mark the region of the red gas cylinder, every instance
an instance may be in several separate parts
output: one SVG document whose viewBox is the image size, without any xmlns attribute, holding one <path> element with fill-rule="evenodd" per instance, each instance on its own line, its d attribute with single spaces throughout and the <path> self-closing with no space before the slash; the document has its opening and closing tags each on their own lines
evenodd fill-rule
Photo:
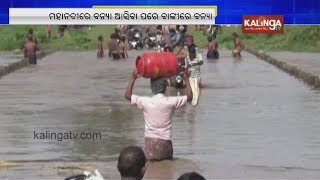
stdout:
<svg viewBox="0 0 320 180">
<path fill-rule="evenodd" d="M 147 78 L 167 77 L 168 78 L 174 76 L 177 72 L 179 68 L 179 64 L 176 55 L 171 52 L 147 52 L 136 58 L 136 66 L 139 74 L 144 77 Z"/>
</svg>

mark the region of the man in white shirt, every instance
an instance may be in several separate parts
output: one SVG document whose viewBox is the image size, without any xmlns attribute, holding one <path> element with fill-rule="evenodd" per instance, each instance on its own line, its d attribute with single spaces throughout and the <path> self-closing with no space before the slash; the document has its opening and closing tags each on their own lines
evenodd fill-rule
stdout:
<svg viewBox="0 0 320 180">
<path fill-rule="evenodd" d="M 151 79 L 151 88 L 154 95 L 151 97 L 140 96 L 132 94 L 132 91 L 135 81 L 139 76 L 136 70 L 135 70 L 132 75 L 125 93 L 125 97 L 133 104 L 143 111 L 144 115 L 145 123 L 145 145 L 144 149 L 147 160 L 153 161 L 154 160 L 158 160 L 173 159 L 172 134 L 172 118 L 173 112 L 177 109 L 186 105 L 187 103 L 192 101 L 192 93 L 191 88 L 189 82 L 189 76 L 185 74 L 186 91 L 186 95 L 182 96 L 175 96 L 169 97 L 165 95 L 166 88 L 168 84 L 166 78 Z"/>
</svg>

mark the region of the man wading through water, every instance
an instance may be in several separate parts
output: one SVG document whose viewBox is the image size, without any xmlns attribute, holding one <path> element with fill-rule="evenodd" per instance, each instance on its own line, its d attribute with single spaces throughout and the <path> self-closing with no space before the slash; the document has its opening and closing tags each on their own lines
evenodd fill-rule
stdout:
<svg viewBox="0 0 320 180">
<path fill-rule="evenodd" d="M 203 88 L 203 86 L 201 78 L 201 69 L 200 67 L 203 63 L 202 56 L 200 52 L 199 53 L 199 48 L 194 44 L 194 40 L 192 35 L 191 37 L 190 35 L 186 37 L 186 43 L 188 50 L 188 58 L 187 56 L 190 65 L 191 63 L 192 65 L 190 68 L 190 83 L 193 95 L 193 99 L 191 103 L 194 107 L 195 106 L 199 103 L 198 102 L 200 95 L 200 88 Z"/>
<path fill-rule="evenodd" d="M 151 86 L 152 91 L 154 95 L 151 97 L 140 96 L 132 94 L 132 92 L 135 81 L 139 76 L 136 69 L 135 69 L 130 80 L 127 88 L 125 94 L 125 98 L 129 100 L 133 104 L 143 111 L 144 115 L 145 125 L 145 145 L 144 150 L 147 160 L 151 161 L 170 160 L 173 158 L 172 135 L 172 116 L 174 111 L 179 108 L 182 107 L 192 100 L 192 93 L 191 88 L 189 82 L 189 77 L 187 73 L 185 75 L 186 95 L 182 96 L 178 96 L 170 97 L 165 95 L 167 84 L 166 78 L 159 78 L 150 80 Z"/>
<path fill-rule="evenodd" d="M 244 48 L 245 47 L 244 44 L 239 37 L 237 33 L 233 32 L 232 36 L 233 38 L 234 46 L 234 50 L 232 51 L 233 57 L 241 57 L 241 52 Z"/>
<path fill-rule="evenodd" d="M 24 49 L 24 57 L 29 59 L 29 64 L 37 64 L 37 58 L 36 51 L 40 50 L 39 49 L 36 42 L 34 42 L 34 40 L 33 36 L 28 36 L 28 42 L 25 44 Z"/>
</svg>

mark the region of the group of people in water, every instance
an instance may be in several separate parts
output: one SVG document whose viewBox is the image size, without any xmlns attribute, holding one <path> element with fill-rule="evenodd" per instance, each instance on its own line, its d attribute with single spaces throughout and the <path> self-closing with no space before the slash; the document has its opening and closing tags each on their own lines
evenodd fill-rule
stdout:
<svg viewBox="0 0 320 180">
<path fill-rule="evenodd" d="M 39 47 L 39 43 L 34 33 L 32 28 L 31 27 L 28 31 L 26 38 L 26 42 L 25 43 L 21 48 L 22 49 L 24 54 L 24 58 L 28 59 L 29 60 L 29 64 L 37 64 L 37 51 L 40 51 Z M 66 25 L 59 25 L 58 28 L 58 32 L 61 38 L 62 37 L 64 36 L 64 32 L 67 27 Z M 47 36 L 49 38 L 51 38 L 52 29 L 52 25 L 48 25 L 46 26 Z"/>
<path fill-rule="evenodd" d="M 146 161 L 151 161 L 173 160 L 172 130 L 172 118 L 175 110 L 184 107 L 188 102 L 193 105 L 196 105 L 199 97 L 195 92 L 199 91 L 193 88 L 201 88 L 202 85 L 200 75 L 201 74 L 200 65 L 198 65 L 190 68 L 190 72 L 186 70 L 184 74 L 185 88 L 185 95 L 181 96 L 167 96 L 166 91 L 168 84 L 165 77 L 159 77 L 150 79 L 151 90 L 153 94 L 151 97 L 137 95 L 132 93 L 136 79 L 140 77 L 136 68 L 134 68 L 124 95 L 126 99 L 138 108 L 143 111 L 145 127 L 144 138 L 144 150 L 139 150 L 145 155 Z M 215 59 L 219 58 L 218 47 L 218 43 L 215 36 L 208 36 L 208 50 L 207 57 Z M 186 43 L 188 51 L 188 57 L 191 61 L 198 58 L 198 48 L 195 44 L 192 37 L 186 37 Z M 244 45 L 236 33 L 232 33 L 235 48 L 232 52 L 234 57 L 240 57 L 240 54 L 244 47 Z M 186 175 L 180 179 L 187 179 Z M 202 177 L 198 177 L 198 179 L 205 179 Z M 194 85 L 198 83 L 200 85 Z"/>
<path fill-rule="evenodd" d="M 111 34 L 108 43 L 108 50 L 109 48 L 108 56 L 116 60 L 123 58 L 128 58 L 127 46 L 127 42 L 129 39 L 124 35 L 125 31 L 123 26 L 120 28 L 116 28 L 114 33 Z M 24 53 L 24 57 L 29 59 L 30 64 L 37 64 L 36 52 L 39 51 L 38 42 L 36 38 L 33 33 L 33 29 L 29 29 L 26 42 L 23 47 Z M 216 38 L 216 33 L 207 37 L 208 43 L 207 59 L 219 59 L 218 42 Z M 163 35 L 163 39 L 165 43 L 170 44 L 175 47 L 179 42 L 180 37 L 181 39 L 181 33 L 176 33 L 176 29 L 168 29 L 169 35 Z M 239 37 L 237 33 L 234 32 L 232 35 L 233 38 L 234 48 L 231 54 L 235 57 L 241 57 L 241 52 L 244 48 L 244 44 Z M 104 39 L 102 35 L 98 36 L 97 51 L 97 57 L 101 58 L 105 56 L 104 49 Z M 67 26 L 59 25 L 58 30 L 60 37 L 64 36 L 65 29 L 67 29 Z M 47 31 L 47 37 L 51 38 L 52 25 L 47 25 L 46 29 Z M 157 29 L 157 33 L 164 33 L 165 31 Z"/>
<path fill-rule="evenodd" d="M 120 30 L 116 28 L 114 33 L 110 35 L 110 38 L 108 42 L 108 56 L 113 59 L 116 60 L 123 58 L 127 58 L 128 57 L 126 41 L 126 37 L 125 36 L 121 36 L 121 34 Z M 101 34 L 98 38 L 97 49 L 97 56 L 98 58 L 102 58 L 105 56 L 103 42 L 104 44 L 104 39 L 102 35 Z"/>
<path fill-rule="evenodd" d="M 127 50 L 128 44 L 131 38 L 127 36 L 129 36 L 127 32 L 128 30 L 126 26 L 120 26 L 115 28 L 115 32 L 111 34 L 108 43 L 108 50 L 109 48 L 108 56 L 114 59 L 127 58 L 128 56 Z M 166 45 L 167 49 L 169 45 L 172 51 L 173 48 L 179 45 L 180 41 L 186 34 L 186 26 L 182 26 L 184 30 L 179 29 L 178 25 L 176 29 L 172 28 L 167 30 L 163 29 L 161 25 L 156 27 L 156 33 L 161 35 L 161 39 Z M 207 54 L 207 59 L 219 59 L 218 43 L 216 35 L 218 34 L 214 33 L 207 36 L 208 43 L 207 45 L 208 49 Z M 240 39 L 237 33 L 233 32 L 232 36 L 234 47 L 232 54 L 235 57 L 241 57 L 241 52 L 244 48 L 244 44 Z M 104 57 L 103 37 L 101 35 L 98 37 L 97 54 L 98 58 Z M 222 28 L 219 26 L 220 30 Z M 182 31 L 182 33 L 179 32 Z"/>
<path fill-rule="evenodd" d="M 139 147 L 131 146 L 124 149 L 120 154 L 117 167 L 123 180 L 128 180 L 132 179 L 139 180 L 143 178 L 147 161 L 152 161 L 173 160 L 172 129 L 172 118 L 174 111 L 185 106 L 188 102 L 194 106 L 198 104 L 199 94 L 195 95 L 202 86 L 200 64 L 192 66 L 184 72 L 185 91 L 185 95 L 181 96 L 167 96 L 166 91 L 168 84 L 166 77 L 161 77 L 150 79 L 151 90 L 154 95 L 150 97 L 133 94 L 133 90 L 135 82 L 140 76 L 136 68 L 134 68 L 124 95 L 126 99 L 143 111 L 145 127 L 144 138 L 144 151 Z M 127 58 L 128 56 L 126 45 L 126 37 L 121 35 L 121 30 L 116 29 L 114 33 L 110 35 L 110 39 L 108 43 L 109 51 L 108 56 L 114 59 Z M 34 35 L 32 29 L 29 29 L 27 37 L 27 41 L 24 46 L 24 56 L 29 59 L 30 64 L 36 64 L 36 51 L 38 51 L 38 40 Z M 202 58 L 199 56 L 199 49 L 194 42 L 193 36 L 185 35 L 185 43 L 190 61 L 197 61 Z M 218 44 L 216 38 L 216 34 L 208 37 L 208 46 L 207 59 L 219 59 Z M 233 57 L 241 57 L 240 53 L 244 48 L 244 44 L 236 33 L 233 33 L 234 50 L 232 51 Z M 104 57 L 103 37 L 99 35 L 97 46 L 97 57 L 101 58 Z M 192 179 L 192 176 L 204 179 L 201 175 L 193 172 L 182 176 L 177 180 Z M 169 51 L 173 51 L 173 47 L 169 47 Z M 51 38 L 51 31 L 47 36 Z M 170 37 L 175 37 L 171 35 Z"/>
</svg>

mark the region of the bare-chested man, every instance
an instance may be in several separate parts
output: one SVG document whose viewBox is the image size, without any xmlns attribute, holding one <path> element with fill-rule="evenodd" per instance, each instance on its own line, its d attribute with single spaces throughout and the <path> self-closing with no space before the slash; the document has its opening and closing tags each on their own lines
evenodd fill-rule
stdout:
<svg viewBox="0 0 320 180">
<path fill-rule="evenodd" d="M 47 37 L 50 38 L 51 38 L 52 25 L 47 25 L 46 27 L 47 33 Z"/>
<path fill-rule="evenodd" d="M 241 54 L 240 54 L 243 49 L 244 49 L 244 45 L 243 43 L 237 34 L 237 33 L 234 32 L 232 35 L 233 37 L 234 46 L 234 50 L 232 52 L 233 56 L 236 57 L 241 57 Z"/>
<path fill-rule="evenodd" d="M 104 53 L 103 42 L 103 38 L 101 34 L 98 38 L 97 51 L 97 57 L 100 58 L 104 57 Z"/>
<path fill-rule="evenodd" d="M 24 49 L 24 57 L 29 59 L 29 64 L 37 64 L 37 60 L 36 51 L 40 50 L 39 49 L 32 36 L 29 36 L 28 38 L 28 42 L 25 44 Z"/>
<path fill-rule="evenodd" d="M 125 36 L 121 36 L 120 41 L 118 46 L 119 50 L 119 52 L 122 58 L 127 58 L 128 56 L 128 54 L 126 48 L 126 43 L 125 45 L 126 38 Z"/>
<path fill-rule="evenodd" d="M 213 35 L 208 37 L 208 43 L 209 41 L 208 47 L 207 58 L 210 59 L 218 59 L 219 57 L 218 47 L 218 43 L 216 39 L 216 35 Z"/>
<path fill-rule="evenodd" d="M 29 40 L 29 37 L 33 39 L 31 40 L 38 45 L 38 41 L 36 37 L 35 37 L 33 33 L 33 29 L 31 29 L 33 28 L 29 29 L 27 36 L 27 41 L 26 42 L 30 41 Z"/>
<path fill-rule="evenodd" d="M 63 37 L 65 32 L 65 28 L 66 30 L 68 26 L 66 25 L 59 25 L 58 28 L 58 32 L 60 35 L 60 37 Z"/>
<path fill-rule="evenodd" d="M 118 36 L 115 34 L 113 34 L 109 37 L 112 39 L 110 39 L 108 44 L 109 52 L 109 57 L 111 57 L 115 60 L 116 60 L 120 59 L 120 54 L 118 46 Z"/>
</svg>

